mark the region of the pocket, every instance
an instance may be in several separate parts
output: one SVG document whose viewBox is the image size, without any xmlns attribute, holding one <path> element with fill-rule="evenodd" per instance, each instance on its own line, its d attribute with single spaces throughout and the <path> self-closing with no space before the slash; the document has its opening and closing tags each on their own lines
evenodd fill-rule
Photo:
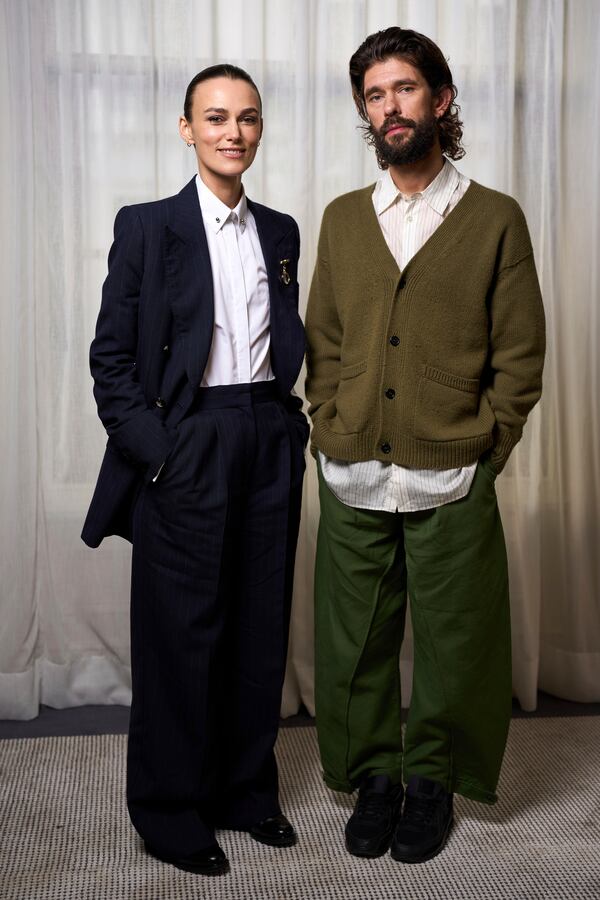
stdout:
<svg viewBox="0 0 600 900">
<path fill-rule="evenodd" d="M 494 484 L 498 475 L 498 473 L 491 459 L 491 451 L 488 451 L 481 456 L 478 462 L 478 465 L 482 470 L 488 479 Z"/>
<path fill-rule="evenodd" d="M 173 429 L 176 435 L 174 444 L 163 462 L 155 481 L 151 482 L 162 484 L 170 477 L 176 469 L 176 465 L 180 452 L 182 441 L 182 436 L 185 430 L 185 427 L 189 419 L 184 419 Z"/>
<path fill-rule="evenodd" d="M 474 379 L 462 377 L 442 370 L 432 366 L 423 366 L 423 377 L 438 384 L 460 391 L 467 393 L 478 393 L 479 387 L 479 379 Z"/>
<path fill-rule="evenodd" d="M 341 367 L 340 380 L 346 380 L 351 379 L 366 371 L 368 361 L 364 360 L 354 364 Z"/>
<path fill-rule="evenodd" d="M 466 439 L 490 432 L 495 421 L 493 413 L 486 398 L 480 395 L 480 379 L 467 378 L 430 366 L 423 366 L 417 389 L 413 423 L 414 436 L 421 440 L 444 441 Z"/>
<path fill-rule="evenodd" d="M 336 414 L 331 426 L 333 431 L 342 434 L 348 434 L 362 431 L 367 424 L 370 409 L 368 400 L 369 386 L 369 380 L 367 374 L 367 359 L 341 368 L 340 379 L 335 398 Z"/>
<path fill-rule="evenodd" d="M 306 448 L 310 435 L 310 426 L 308 422 L 304 417 L 301 419 L 298 417 L 294 419 L 294 423 L 300 435 L 301 441 L 304 450 Z"/>
</svg>

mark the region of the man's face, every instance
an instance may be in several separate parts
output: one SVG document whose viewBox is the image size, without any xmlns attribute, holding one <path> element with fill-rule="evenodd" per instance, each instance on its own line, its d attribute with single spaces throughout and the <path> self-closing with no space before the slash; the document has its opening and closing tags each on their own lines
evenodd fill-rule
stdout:
<svg viewBox="0 0 600 900">
<path fill-rule="evenodd" d="M 195 88 L 192 99 L 192 119 L 188 122 L 183 116 L 180 120 L 180 132 L 184 140 L 194 142 L 199 169 L 205 183 L 215 178 L 219 179 L 239 176 L 253 163 L 262 131 L 262 122 L 259 97 L 253 87 L 244 80 L 225 77 L 216 77 L 200 83 Z"/>
<path fill-rule="evenodd" d="M 392 57 L 374 64 L 365 72 L 363 94 L 376 150 L 380 159 L 389 165 L 402 165 L 416 162 L 426 157 L 439 142 L 437 126 L 437 120 L 444 112 L 450 101 L 450 91 L 445 89 L 435 96 L 419 70 L 401 58 Z"/>
</svg>

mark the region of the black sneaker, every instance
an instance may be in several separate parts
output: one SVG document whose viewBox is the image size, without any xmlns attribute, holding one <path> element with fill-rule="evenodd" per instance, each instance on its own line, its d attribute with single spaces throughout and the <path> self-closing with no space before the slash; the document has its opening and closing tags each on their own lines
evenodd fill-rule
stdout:
<svg viewBox="0 0 600 900">
<path fill-rule="evenodd" d="M 394 834 L 391 846 L 391 855 L 395 860 L 407 863 L 419 863 L 430 859 L 437 855 L 444 847 L 453 822 L 453 795 L 446 792 L 440 783 L 418 776 L 411 776 L 407 786 L 404 808 Z"/>
<path fill-rule="evenodd" d="M 366 778 L 361 785 L 353 814 L 347 822 L 345 830 L 345 841 L 347 850 L 355 856 L 374 858 L 382 855 L 388 850 L 400 811 L 403 795 L 403 784 L 393 785 L 388 775 L 374 775 Z"/>
</svg>

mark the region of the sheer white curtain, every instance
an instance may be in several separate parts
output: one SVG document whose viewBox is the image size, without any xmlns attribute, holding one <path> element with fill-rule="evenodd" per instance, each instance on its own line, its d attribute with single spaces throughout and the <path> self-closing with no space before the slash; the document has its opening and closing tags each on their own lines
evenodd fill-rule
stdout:
<svg viewBox="0 0 600 900">
<path fill-rule="evenodd" d="M 599 211 L 600 20 L 596 0 L 407 0 L 403 2 L 332 0 L 128 0 L 0 0 L 0 196 L 2 428 L 0 435 L 0 532 L 2 559 L 0 631 L 0 717 L 35 717 L 40 701 L 55 706 L 127 702 L 129 695 L 128 640 L 129 546 L 117 538 L 90 552 L 78 537 L 103 450 L 104 436 L 93 403 L 87 363 L 115 212 L 122 205 L 175 193 L 194 174 L 194 159 L 176 135 L 186 82 L 202 67 L 226 59 L 247 68 L 264 91 L 266 130 L 259 157 L 246 180 L 248 195 L 296 216 L 304 239 L 301 275 L 305 304 L 322 208 L 332 197 L 375 180 L 377 169 L 359 134 L 346 74 L 348 58 L 368 33 L 394 23 L 414 28 L 434 38 L 449 57 L 462 105 L 468 154 L 459 167 L 472 178 L 518 197 L 530 224 L 548 317 L 549 348 L 544 397 L 498 485 L 509 549 L 512 589 L 515 693 L 526 708 L 534 708 L 537 687 L 573 700 L 600 700 L 599 427 L 600 362 L 598 229 Z M 294 712 L 301 700 L 312 710 L 312 573 L 318 510 L 313 460 L 309 463 L 299 549 L 284 713 Z M 410 640 L 403 653 L 406 698 L 410 689 Z"/>
</svg>

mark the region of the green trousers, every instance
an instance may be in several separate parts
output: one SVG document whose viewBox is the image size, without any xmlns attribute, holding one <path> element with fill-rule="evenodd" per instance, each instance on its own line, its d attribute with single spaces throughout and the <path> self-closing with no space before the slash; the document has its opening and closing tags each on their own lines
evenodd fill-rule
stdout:
<svg viewBox="0 0 600 900">
<path fill-rule="evenodd" d="M 510 622 L 506 550 L 494 486 L 495 473 L 489 460 L 479 462 L 469 494 L 460 500 L 429 510 L 402 514 L 355 509 L 337 500 L 319 472 L 321 514 L 318 538 L 315 583 L 316 615 L 316 706 L 317 728 L 325 781 L 333 790 L 351 792 L 366 775 L 386 773 L 396 783 L 416 774 L 441 782 L 445 789 L 485 803 L 493 803 L 510 720 L 511 708 Z M 414 641 L 413 689 L 403 749 L 401 722 L 399 657 L 409 593 Z"/>
</svg>

